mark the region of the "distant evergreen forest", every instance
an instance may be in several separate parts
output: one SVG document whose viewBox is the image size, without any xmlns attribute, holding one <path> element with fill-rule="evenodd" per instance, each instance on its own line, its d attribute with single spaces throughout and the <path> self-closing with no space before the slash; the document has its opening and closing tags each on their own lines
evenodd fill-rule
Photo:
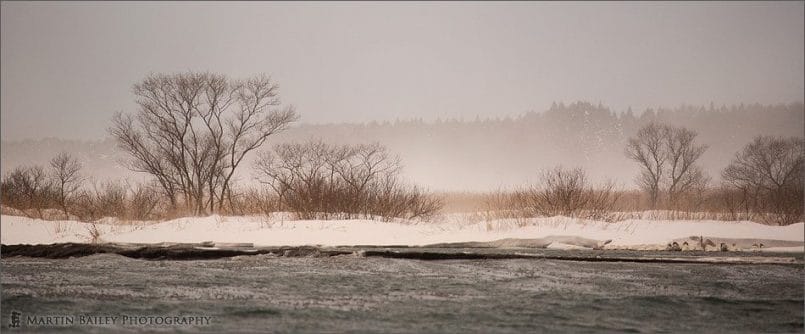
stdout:
<svg viewBox="0 0 805 334">
<path fill-rule="evenodd" d="M 614 180 L 625 189 L 635 188 L 634 180 L 638 167 L 624 155 L 626 141 L 644 124 L 655 122 L 687 127 L 698 132 L 697 142 L 710 146 L 700 160 L 705 170 L 717 183 L 721 171 L 741 148 L 758 135 L 803 137 L 805 130 L 805 108 L 801 102 L 775 105 L 746 104 L 727 106 L 695 106 L 685 105 L 675 108 L 648 109 L 638 113 L 631 110 L 616 113 L 606 106 L 577 101 L 571 104 L 555 103 L 546 111 L 525 113 L 516 117 L 477 119 L 471 120 L 443 119 L 427 122 L 420 119 L 354 124 L 300 124 L 270 139 L 268 145 L 284 142 L 320 139 L 332 143 L 351 143 L 378 142 L 387 146 L 390 151 L 399 155 L 405 168 L 404 173 L 411 181 L 437 191 L 485 191 L 511 187 L 535 180 L 540 170 L 559 165 L 570 167 L 583 167 L 594 181 Z M 32 141 L 3 141 L 0 153 L 3 173 L 23 164 L 46 164 L 50 158 L 63 151 L 71 153 L 83 161 L 86 172 L 99 180 L 115 177 L 138 178 L 116 163 L 126 156 L 115 149 L 115 143 L 110 139 L 86 142 L 50 138 Z M 242 183 L 251 181 L 251 168 L 243 168 L 239 177 Z M 304 121 L 304 110 L 299 110 Z"/>
</svg>

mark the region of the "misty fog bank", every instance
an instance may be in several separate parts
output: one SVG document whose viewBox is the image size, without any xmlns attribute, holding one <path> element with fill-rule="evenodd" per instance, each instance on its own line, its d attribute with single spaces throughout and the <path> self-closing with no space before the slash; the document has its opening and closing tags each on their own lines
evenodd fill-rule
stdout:
<svg viewBox="0 0 805 334">
<path fill-rule="evenodd" d="M 441 119 L 431 122 L 416 120 L 354 124 L 300 124 L 270 139 L 264 150 L 277 143 L 319 139 L 335 144 L 379 142 L 401 158 L 404 166 L 403 172 L 410 181 L 436 191 L 485 191 L 518 186 L 537 179 L 540 170 L 559 165 L 585 168 L 593 181 L 614 180 L 624 188 L 635 188 L 634 179 L 638 170 L 637 165 L 625 157 L 624 148 L 629 137 L 634 135 L 640 127 L 652 121 L 686 127 L 699 133 L 698 142 L 710 146 L 700 160 L 704 170 L 718 183 L 721 171 L 741 148 L 758 135 L 789 136 L 802 137 L 805 130 L 805 109 L 802 102 L 776 105 L 698 106 L 684 106 L 672 109 L 649 109 L 639 113 L 615 113 L 605 106 L 579 102 L 568 105 L 555 104 L 545 112 L 529 112 L 516 117 L 467 120 Z M 47 161 L 61 151 L 71 153 L 83 162 L 85 175 L 101 180 L 112 178 L 126 178 L 135 182 L 145 179 L 146 175 L 131 173 L 117 162 L 128 157 L 111 140 L 83 141 L 50 139 L 1 142 L 0 157 L 3 174 L 20 165 L 31 164 L 47 165 Z M 240 186 L 252 181 L 250 160 L 239 173 Z"/>
</svg>

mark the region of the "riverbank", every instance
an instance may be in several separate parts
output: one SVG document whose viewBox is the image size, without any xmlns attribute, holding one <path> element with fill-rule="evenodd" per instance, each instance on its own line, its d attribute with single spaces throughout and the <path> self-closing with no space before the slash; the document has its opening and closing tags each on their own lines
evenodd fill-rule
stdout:
<svg viewBox="0 0 805 334">
<path fill-rule="evenodd" d="M 385 246 L 397 245 L 412 246 L 465 243 L 483 243 L 465 247 L 593 249 L 664 250 L 673 242 L 690 244 L 688 249 L 714 251 L 721 250 L 720 244 L 724 244 L 732 251 L 805 251 L 805 224 L 801 223 L 785 226 L 771 226 L 745 221 L 736 222 L 714 221 L 683 221 L 630 220 L 612 223 L 563 217 L 537 218 L 522 220 L 501 220 L 472 222 L 456 216 L 441 222 L 353 220 L 302 220 L 296 221 L 253 216 L 218 216 L 183 218 L 161 222 L 131 221 L 125 222 L 109 220 L 93 223 L 70 221 L 47 221 L 23 217 L 2 215 L 0 219 L 0 240 L 4 245 L 71 243 L 215 243 L 234 244 L 247 243 L 256 246 L 351 246 L 362 245 Z"/>
</svg>

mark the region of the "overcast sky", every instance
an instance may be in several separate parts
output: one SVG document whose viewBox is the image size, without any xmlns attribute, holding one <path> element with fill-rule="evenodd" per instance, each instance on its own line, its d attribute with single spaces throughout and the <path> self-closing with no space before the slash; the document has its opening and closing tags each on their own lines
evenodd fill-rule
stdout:
<svg viewBox="0 0 805 334">
<path fill-rule="evenodd" d="M 270 74 L 280 85 L 283 102 L 296 105 L 303 122 L 312 123 L 447 117 L 503 116 L 545 110 L 554 101 L 586 100 L 607 105 L 619 111 L 631 105 L 636 111 L 651 106 L 675 106 L 680 104 L 767 103 L 802 101 L 804 92 L 803 2 L 767 3 L 496 3 L 363 3 L 122 3 L 2 2 L 2 139 L 54 137 L 90 139 L 104 137 L 113 112 L 135 109 L 130 86 L 151 72 L 212 71 L 240 77 L 262 72 Z"/>
</svg>

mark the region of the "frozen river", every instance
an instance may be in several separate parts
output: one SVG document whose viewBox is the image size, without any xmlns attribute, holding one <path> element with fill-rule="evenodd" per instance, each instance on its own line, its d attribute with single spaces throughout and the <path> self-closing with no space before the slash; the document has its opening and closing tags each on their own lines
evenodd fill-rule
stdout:
<svg viewBox="0 0 805 334">
<path fill-rule="evenodd" d="M 79 258 L 59 259 L 16 257 L 2 259 L 2 325 L 5 332 L 16 318 L 22 331 L 59 329 L 80 332 L 139 331 L 195 332 L 199 331 L 312 332 L 512 332 L 803 332 L 803 265 L 591 262 L 544 259 L 451 260 L 430 261 L 347 255 L 327 257 L 278 257 L 263 255 L 192 261 L 148 261 L 110 254 L 98 254 Z"/>
</svg>

